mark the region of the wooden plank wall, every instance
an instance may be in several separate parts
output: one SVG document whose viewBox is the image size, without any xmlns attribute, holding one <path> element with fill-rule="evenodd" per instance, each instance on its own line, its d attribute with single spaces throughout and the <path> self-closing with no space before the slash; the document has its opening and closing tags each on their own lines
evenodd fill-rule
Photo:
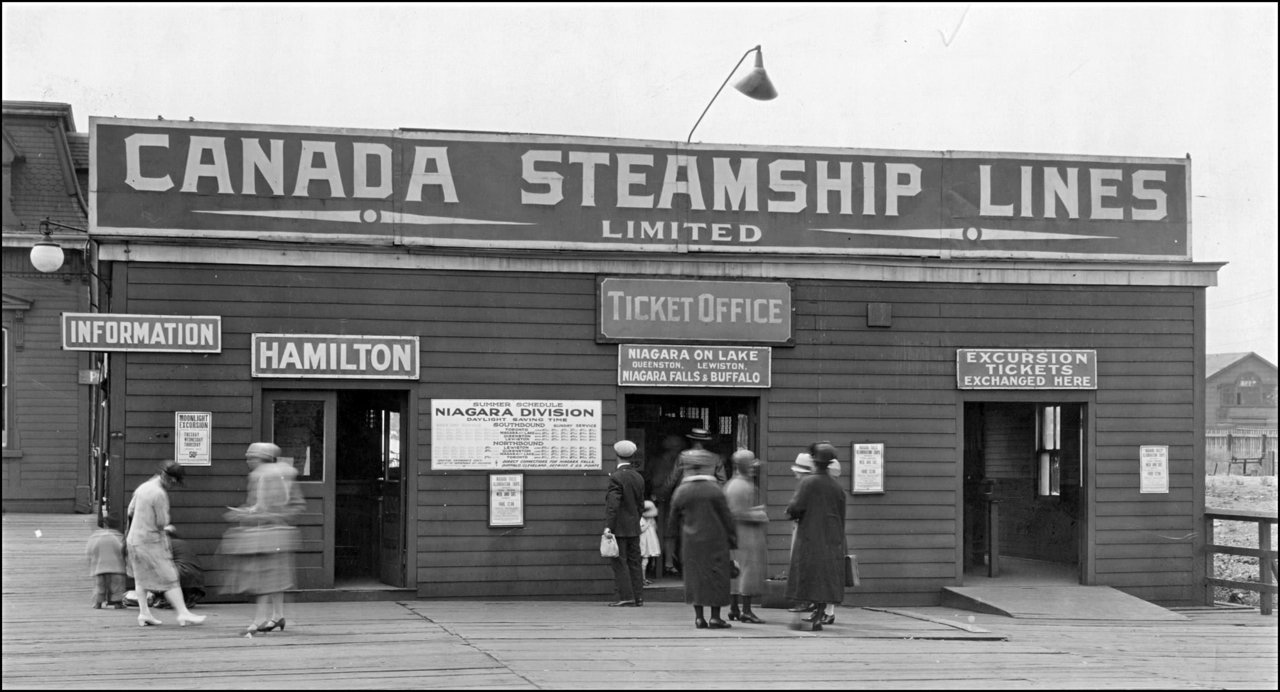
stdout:
<svg viewBox="0 0 1280 692">
<path fill-rule="evenodd" d="M 851 442 L 883 442 L 886 446 L 886 494 L 852 498 L 847 532 L 863 566 L 864 586 L 851 596 L 854 603 L 936 604 L 942 586 L 955 584 L 961 497 L 955 354 L 956 348 L 1096 348 L 1101 386 L 1090 414 L 1095 416 L 1096 581 L 1165 603 L 1194 603 L 1191 544 L 1195 463 L 1193 405 L 1197 289 L 1179 288 L 888 284 L 801 280 L 794 283 L 796 347 L 774 349 L 774 386 L 766 396 L 767 496 L 773 517 L 769 539 L 771 575 L 786 568 L 791 526 L 781 517 L 794 485 L 789 469 L 794 454 L 816 439 L 830 439 L 846 456 Z M 526 526 L 521 529 L 488 529 L 486 473 L 431 471 L 430 400 L 436 398 L 601 400 L 604 443 L 617 436 L 616 345 L 596 344 L 595 279 L 591 274 L 416 272 L 222 266 L 134 266 L 129 273 L 128 312 L 223 315 L 224 351 L 221 355 L 129 354 L 127 429 L 130 490 L 150 474 L 150 462 L 170 455 L 173 410 L 206 410 L 215 413 L 214 467 L 193 471 L 195 490 L 176 500 L 178 520 L 191 524 L 201 552 L 211 552 L 223 530 L 222 507 L 242 501 L 244 486 L 243 448 L 249 441 L 254 416 L 247 347 L 253 331 L 419 335 L 423 352 L 416 443 L 418 521 L 409 531 L 419 556 L 409 575 L 423 597 L 533 596 L 568 597 L 610 593 L 609 572 L 596 553 L 610 455 L 601 471 L 566 473 L 526 472 Z M 1136 463 L 1138 444 L 1170 444 L 1172 489 L 1169 495 L 1139 495 Z M 867 328 L 867 302 L 890 302 L 894 319 L 890 328 Z"/>
<path fill-rule="evenodd" d="M 77 485 L 88 483 L 88 386 L 78 385 L 78 370 L 89 365 L 85 354 L 61 350 L 61 313 L 85 311 L 88 287 L 70 274 L 77 255 L 68 251 L 67 264 L 58 274 L 38 274 L 30 266 L 28 248 L 5 248 L 4 253 L 4 292 L 32 303 L 22 316 L 23 348 L 11 343 L 6 359 L 12 357 L 9 374 L 10 440 L 4 451 L 3 476 L 3 500 L 5 512 L 75 512 Z M 13 339 L 18 314 L 5 311 L 4 323 Z"/>
</svg>

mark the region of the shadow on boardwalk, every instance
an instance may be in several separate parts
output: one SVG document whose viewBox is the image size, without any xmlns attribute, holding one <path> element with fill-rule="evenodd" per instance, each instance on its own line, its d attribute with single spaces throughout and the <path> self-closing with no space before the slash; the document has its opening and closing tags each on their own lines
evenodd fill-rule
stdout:
<svg viewBox="0 0 1280 692">
<path fill-rule="evenodd" d="M 90 515 L 8 515 L 3 527 L 3 689 L 184 687 L 208 689 L 387 688 L 637 689 L 654 688 L 780 689 L 785 688 L 1084 688 L 1277 689 L 1277 620 L 1246 609 L 1183 609 L 1183 621 L 1039 620 L 973 613 L 949 608 L 840 608 L 836 624 L 819 633 L 789 630 L 790 614 L 780 610 L 759 611 L 767 625 L 735 625 L 729 630 L 695 630 L 687 605 L 655 602 L 638 609 L 612 609 L 595 602 L 417 600 L 398 602 L 290 603 L 287 630 L 246 638 L 238 634 L 253 616 L 250 603 L 204 605 L 196 611 L 209 616 L 204 626 L 177 628 L 172 611 L 156 611 L 167 623 L 160 627 L 138 628 L 135 610 L 92 610 L 81 552 L 93 525 Z"/>
</svg>

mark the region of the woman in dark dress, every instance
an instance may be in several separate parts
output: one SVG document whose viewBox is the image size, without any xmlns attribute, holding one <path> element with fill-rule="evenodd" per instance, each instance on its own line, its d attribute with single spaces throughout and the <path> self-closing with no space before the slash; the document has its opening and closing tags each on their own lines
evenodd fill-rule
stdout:
<svg viewBox="0 0 1280 692">
<path fill-rule="evenodd" d="M 820 631 L 826 603 L 841 603 L 844 592 L 844 556 L 847 551 L 845 532 L 846 504 L 844 491 L 827 470 L 835 459 L 835 448 L 826 442 L 814 444 L 812 456 L 815 472 L 801 479 L 787 508 L 787 514 L 798 522 L 796 536 L 789 567 L 786 596 L 789 600 L 815 603 L 812 617 L 813 631 Z"/>
<path fill-rule="evenodd" d="M 669 536 L 679 542 L 686 603 L 694 606 L 696 627 L 718 629 L 731 627 L 720 616 L 721 608 L 730 605 L 731 550 L 737 546 L 735 524 L 726 499 L 714 475 L 719 458 L 707 450 L 687 450 L 681 454 L 681 464 L 690 471 L 675 489 L 670 506 Z M 704 617 L 704 607 L 711 607 L 711 617 L 709 621 Z"/>
</svg>

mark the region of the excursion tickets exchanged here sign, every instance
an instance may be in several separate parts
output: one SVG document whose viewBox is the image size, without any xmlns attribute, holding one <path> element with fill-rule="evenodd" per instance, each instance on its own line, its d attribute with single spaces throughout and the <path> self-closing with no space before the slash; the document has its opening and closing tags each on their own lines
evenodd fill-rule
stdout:
<svg viewBox="0 0 1280 692">
<path fill-rule="evenodd" d="M 1047 389 L 1097 389 L 1097 355 L 1093 350 L 957 349 L 957 385 L 959 389 L 1005 389 L 1024 390 Z"/>
<path fill-rule="evenodd" d="M 432 423 L 432 470 L 593 470 L 601 468 L 601 401 L 543 400 L 471 400 L 437 399 L 431 401 Z"/>
<path fill-rule="evenodd" d="M 621 344 L 619 348 L 618 382 L 619 386 L 673 386 L 769 388 L 771 384 L 771 347 L 691 346 L 632 344 Z"/>
<path fill-rule="evenodd" d="M 377 244 L 556 250 L 881 255 L 957 258 L 1144 259 L 1191 260 L 1189 159 L 940 151 L 907 151 L 749 146 L 500 133 L 349 129 L 95 118 L 90 118 L 94 236 L 249 239 L 312 243 L 326 239 Z"/>
</svg>

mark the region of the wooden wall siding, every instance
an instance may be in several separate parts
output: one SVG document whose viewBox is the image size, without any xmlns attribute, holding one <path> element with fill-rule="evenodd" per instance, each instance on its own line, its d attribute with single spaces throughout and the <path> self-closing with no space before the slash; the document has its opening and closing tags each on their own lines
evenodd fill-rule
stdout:
<svg viewBox="0 0 1280 692">
<path fill-rule="evenodd" d="M 89 364 L 84 354 L 61 350 L 61 312 L 84 311 L 86 288 L 77 278 L 66 282 L 61 275 L 38 275 L 28 268 L 24 273 L 5 275 L 4 292 L 32 302 L 24 317 L 24 345 L 21 351 L 12 347 L 10 440 L 3 459 L 3 502 L 6 512 L 75 512 L 78 485 L 88 483 L 88 386 L 78 385 L 78 371 Z M 26 249 L 5 249 L 6 269 L 16 255 L 29 264 Z M 6 311 L 3 322 L 10 327 L 14 316 Z"/>
<path fill-rule="evenodd" d="M 796 282 L 796 348 L 774 350 L 774 387 L 769 394 L 768 440 L 771 572 L 785 569 L 791 529 L 781 512 L 795 484 L 788 467 L 797 452 L 816 439 L 829 439 L 847 456 L 850 442 L 886 443 L 886 494 L 851 496 L 847 535 L 863 566 L 864 586 L 850 593 L 854 602 L 890 602 L 907 593 L 931 603 L 942 586 L 955 583 L 960 498 L 958 438 L 962 422 L 956 420 L 955 352 L 957 348 L 1077 348 L 1098 350 L 1100 387 L 1088 409 L 1095 422 L 1093 482 L 1100 507 L 1092 528 L 1096 543 L 1094 583 L 1116 586 L 1141 597 L 1177 604 L 1197 603 L 1190 536 L 1195 535 L 1193 479 L 1204 467 L 1194 448 L 1194 363 L 1204 355 L 1196 352 L 1196 297 L 1203 289 L 1166 288 L 976 285 L 885 285 L 851 282 Z M 1163 496 L 1139 495 L 1136 457 L 1139 444 L 1170 444 L 1172 493 Z M 890 302 L 893 320 L 890 328 L 866 327 L 866 303 Z M 913 511 L 946 507 L 949 515 Z"/>
<path fill-rule="evenodd" d="M 208 518 L 216 526 L 221 506 L 237 502 L 244 483 L 243 447 L 249 440 L 257 412 L 250 410 L 249 335 L 254 331 L 419 335 L 423 363 L 415 446 L 418 518 L 408 531 L 419 555 L 408 576 L 423 597 L 540 596 L 603 597 L 613 591 L 609 570 L 597 554 L 607 470 L 613 468 L 606 444 L 617 436 L 616 344 L 597 344 L 594 275 L 272 269 L 244 266 L 134 265 L 128 275 L 128 312 L 223 315 L 224 353 L 214 356 L 130 354 L 127 424 L 131 488 L 147 476 L 150 463 L 171 454 L 172 440 L 154 436 L 170 429 L 173 408 L 214 411 L 214 467 L 193 470 L 195 492 L 187 491 L 178 521 Z M 886 444 L 886 494 L 851 496 L 847 535 L 863 566 L 864 586 L 850 593 L 851 602 L 937 604 L 942 586 L 957 584 L 960 513 L 960 434 L 954 361 L 957 347 L 1097 349 L 1101 385 L 1088 409 L 1096 424 L 1091 482 L 1100 506 L 1091 526 L 1096 548 L 1094 581 L 1171 604 L 1196 602 L 1188 537 L 1196 531 L 1190 490 L 1203 465 L 1194 448 L 1194 371 L 1199 289 L 996 285 L 911 285 L 824 281 L 795 281 L 795 348 L 774 348 L 774 386 L 767 393 L 761 437 L 770 515 L 770 575 L 787 569 L 791 525 L 783 513 L 795 484 L 789 469 L 795 454 L 817 439 L 831 440 L 846 458 L 852 441 Z M 437 398 L 581 399 L 602 401 L 605 465 L 599 472 L 526 472 L 525 528 L 487 528 L 487 473 L 431 470 L 430 401 Z M 1163 496 L 1139 495 L 1136 457 L 1139 444 L 1170 444 L 1173 492 Z M 866 327 L 867 302 L 892 303 L 892 327 Z"/>
</svg>

